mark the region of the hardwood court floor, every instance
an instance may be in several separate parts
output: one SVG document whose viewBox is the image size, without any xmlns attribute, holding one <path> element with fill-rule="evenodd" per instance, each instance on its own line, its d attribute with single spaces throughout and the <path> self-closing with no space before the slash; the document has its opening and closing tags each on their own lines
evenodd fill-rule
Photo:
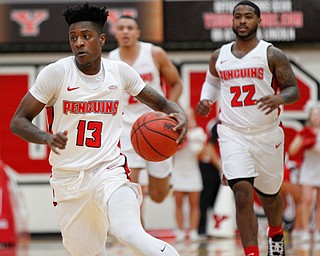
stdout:
<svg viewBox="0 0 320 256">
<path fill-rule="evenodd" d="M 212 238 L 198 242 L 192 242 L 186 241 L 178 243 L 175 243 L 174 238 L 168 238 L 163 240 L 165 240 L 174 246 L 179 252 L 181 256 L 243 256 L 241 244 L 238 238 Z M 30 237 L 29 242 L 20 243 L 15 247 L 4 247 L 0 248 L 0 255 L 3 256 L 68 256 L 64 249 L 61 242 L 61 237 L 57 235 L 53 236 L 38 235 Z M 286 238 L 286 256 L 320 256 L 320 243 L 318 244 L 313 242 L 305 243 L 293 242 Z M 108 256 L 134 256 L 134 254 L 121 244 L 113 239 L 108 239 L 107 246 Z M 265 239 L 260 239 L 260 252 L 262 256 L 267 254 L 267 247 Z"/>
</svg>

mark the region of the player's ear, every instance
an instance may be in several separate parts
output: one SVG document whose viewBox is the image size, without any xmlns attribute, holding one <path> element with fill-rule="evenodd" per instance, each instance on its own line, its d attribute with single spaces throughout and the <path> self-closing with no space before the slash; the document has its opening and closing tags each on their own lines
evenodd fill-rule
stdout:
<svg viewBox="0 0 320 256">
<path fill-rule="evenodd" d="M 141 34 L 141 30 L 139 28 L 137 31 L 137 38 L 140 38 Z"/>
<path fill-rule="evenodd" d="M 99 40 L 100 42 L 101 47 L 104 46 L 106 38 L 106 36 L 103 32 L 100 36 Z"/>
<path fill-rule="evenodd" d="M 262 20 L 261 18 L 258 18 L 258 25 L 260 28 Z"/>
</svg>

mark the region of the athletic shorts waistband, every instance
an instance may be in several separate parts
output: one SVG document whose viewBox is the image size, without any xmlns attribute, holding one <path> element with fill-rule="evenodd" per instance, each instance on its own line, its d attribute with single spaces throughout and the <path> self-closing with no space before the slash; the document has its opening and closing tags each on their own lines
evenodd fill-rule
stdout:
<svg viewBox="0 0 320 256">
<path fill-rule="evenodd" d="M 267 131 L 272 130 L 275 128 L 280 126 L 280 120 L 278 120 L 268 125 L 257 127 L 250 127 L 246 128 L 238 127 L 228 124 L 222 121 L 221 120 L 221 124 L 226 126 L 232 129 L 233 130 L 246 134 L 256 134 L 263 133 Z"/>
</svg>

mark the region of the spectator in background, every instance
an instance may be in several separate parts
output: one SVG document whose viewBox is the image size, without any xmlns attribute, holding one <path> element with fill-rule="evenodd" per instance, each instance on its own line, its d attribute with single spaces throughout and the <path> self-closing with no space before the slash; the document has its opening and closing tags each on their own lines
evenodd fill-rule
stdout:
<svg viewBox="0 0 320 256">
<path fill-rule="evenodd" d="M 315 209 L 314 221 L 315 225 L 314 236 L 314 241 L 320 241 L 320 167 L 320 102 L 309 104 L 307 108 L 309 113 L 307 121 L 303 128 L 295 137 L 289 147 L 289 155 L 293 156 L 303 149 L 303 160 L 301 165 L 299 183 L 301 187 L 301 206 L 304 211 L 301 211 L 302 231 L 299 237 L 299 241 L 309 241 L 311 238 L 310 229 L 310 222 L 312 210 Z"/>
<path fill-rule="evenodd" d="M 190 226 L 189 233 L 189 237 L 190 241 L 194 241 L 199 240 L 197 229 L 198 227 L 200 215 L 199 203 L 200 193 L 202 189 L 202 181 L 198 161 L 199 154 L 203 149 L 207 137 L 205 132 L 201 127 L 197 126 L 193 109 L 189 108 L 186 112 L 188 119 L 188 131 L 186 139 L 174 156 L 174 170 L 172 176 L 172 181 L 174 193 L 176 208 L 175 216 L 178 228 L 176 231 L 176 241 L 182 241 L 186 238 L 184 209 L 183 205 L 185 195 L 188 199 L 189 205 L 189 222 Z"/>
<path fill-rule="evenodd" d="M 303 209 L 301 206 L 301 191 L 300 186 L 298 183 L 299 167 L 297 162 L 287 159 L 285 163 L 284 170 L 284 179 L 281 188 L 280 192 L 282 196 L 284 209 L 283 216 L 283 226 L 284 230 L 290 234 L 292 239 L 297 233 L 297 231 L 301 230 L 301 212 Z"/>
<path fill-rule="evenodd" d="M 141 33 L 137 22 L 132 16 L 122 16 L 116 21 L 115 32 L 115 36 L 119 47 L 109 53 L 110 60 L 120 60 L 125 62 L 134 68 L 142 78 L 144 82 L 164 96 L 161 83 L 163 78 L 168 84 L 170 88 L 168 98 L 177 103 L 182 91 L 182 82 L 177 69 L 171 61 L 165 51 L 161 48 L 146 42 L 138 41 Z M 139 182 L 139 174 L 141 170 L 146 169 L 148 173 L 148 194 L 153 201 L 159 203 L 165 199 L 170 190 L 170 176 L 173 167 L 172 158 L 159 162 L 152 162 L 142 159 L 134 150 L 131 143 L 130 136 L 131 128 L 134 122 L 138 117 L 147 112 L 152 110 L 150 107 L 146 106 L 128 93 L 124 93 L 124 97 L 123 119 L 124 125 L 121 137 L 122 152 L 128 159 L 129 168 L 133 171 L 130 176 L 133 182 Z"/>
<path fill-rule="evenodd" d="M 206 236 L 207 234 L 206 230 L 207 226 L 207 212 L 209 208 L 213 208 L 215 203 L 220 186 L 221 182 L 220 174 L 221 168 L 221 163 L 220 156 L 216 148 L 218 142 L 217 125 L 217 121 L 213 120 L 208 123 L 207 128 L 209 136 L 208 135 L 209 139 L 206 144 L 199 157 L 199 163 L 203 184 L 203 188 L 200 195 L 200 219 L 198 229 L 198 234 Z"/>
</svg>

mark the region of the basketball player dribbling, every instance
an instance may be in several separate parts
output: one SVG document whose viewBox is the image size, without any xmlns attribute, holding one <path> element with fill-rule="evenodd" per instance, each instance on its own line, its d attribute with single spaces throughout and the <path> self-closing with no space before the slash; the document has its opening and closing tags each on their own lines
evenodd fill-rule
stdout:
<svg viewBox="0 0 320 256">
<path fill-rule="evenodd" d="M 295 77 L 287 58 L 283 52 L 271 44 L 257 38 L 257 30 L 261 22 L 259 6 L 250 1 L 241 1 L 233 8 L 233 30 L 236 36 L 236 41 L 223 46 L 212 54 L 209 64 L 209 68 L 202 89 L 200 101 L 197 106 L 197 112 L 203 116 L 207 116 L 211 109 L 211 104 L 221 96 L 221 110 L 218 117 L 221 122 L 218 126 L 219 143 L 222 163 L 222 171 L 234 193 L 236 208 L 236 221 L 245 255 L 255 256 L 259 255 L 258 240 L 258 223 L 253 208 L 254 189 L 256 190 L 262 203 L 268 222 L 268 256 L 280 256 L 285 255 L 285 251 L 282 226 L 282 202 L 279 192 L 283 178 L 284 154 L 284 134 L 279 121 L 280 105 L 290 104 L 298 100 L 299 94 Z M 277 81 L 277 88 L 272 82 Z"/>
<path fill-rule="evenodd" d="M 136 20 L 130 16 L 122 16 L 116 21 L 115 32 L 115 36 L 118 43 L 119 47 L 109 53 L 110 60 L 121 60 L 132 66 L 140 75 L 145 82 L 164 96 L 161 86 L 161 77 L 168 83 L 170 87 L 168 99 L 177 102 L 182 91 L 182 83 L 178 71 L 162 48 L 153 45 L 149 43 L 139 41 L 141 31 Z M 130 169 L 132 170 L 131 179 L 135 182 L 139 182 L 139 174 L 142 169 L 146 169 L 148 173 L 148 194 L 153 201 L 160 203 L 165 199 L 170 189 L 170 175 L 173 169 L 172 158 L 159 162 L 152 162 L 142 159 L 134 150 L 131 143 L 130 138 L 131 127 L 136 119 L 143 114 L 152 110 L 129 94 L 124 94 L 124 128 L 121 136 L 122 152 L 127 156 Z"/>
<path fill-rule="evenodd" d="M 64 245 L 69 254 L 75 256 L 106 256 L 107 252 L 105 247 L 108 229 L 111 225 L 114 235 L 137 255 L 165 255 L 170 256 L 179 254 L 171 245 L 150 235 L 143 229 L 140 219 L 139 199 L 141 195 L 139 185 L 130 182 L 126 158 L 120 153 L 119 140 L 122 128 L 122 112 L 123 107 L 122 94 L 127 91 L 155 110 L 171 114 L 180 122 L 175 129 L 181 128 L 182 132 L 176 143 L 180 143 L 186 135 L 187 117 L 178 105 L 160 95 L 157 91 L 145 84 L 136 71 L 125 63 L 101 58 L 102 48 L 105 43 L 104 25 L 109 12 L 105 8 L 87 4 L 65 8 L 63 14 L 69 26 L 69 42 L 74 56 L 66 57 L 46 66 L 39 74 L 35 83 L 19 104 L 11 122 L 11 131 L 28 142 L 48 145 L 51 149 L 49 161 L 52 166 L 52 175 L 50 183 L 54 191 L 54 198 Z M 52 133 L 44 131 L 33 125 L 32 120 L 46 107 L 52 107 L 53 111 Z"/>
</svg>

